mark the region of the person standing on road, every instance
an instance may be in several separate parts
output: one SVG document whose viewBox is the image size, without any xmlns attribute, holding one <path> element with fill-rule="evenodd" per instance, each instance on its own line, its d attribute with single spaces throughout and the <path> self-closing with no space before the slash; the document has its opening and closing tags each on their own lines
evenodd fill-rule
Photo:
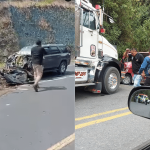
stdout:
<svg viewBox="0 0 150 150">
<path fill-rule="evenodd" d="M 149 86 L 150 86 L 150 48 L 149 50 L 149 56 L 145 57 L 143 62 L 138 72 L 138 74 L 142 75 L 141 74 L 144 70 L 145 74 L 143 76 L 142 74 L 143 78 L 144 78 L 146 74 L 146 79 L 144 85 Z"/>
<path fill-rule="evenodd" d="M 134 87 L 141 86 L 140 83 L 142 79 L 142 76 L 141 75 L 136 72 L 138 72 L 140 68 L 142 63 L 143 63 L 144 58 L 142 54 L 138 53 L 136 49 L 134 48 L 132 48 L 130 52 L 130 49 L 126 49 L 126 52 L 125 52 L 123 57 L 126 58 L 124 57 L 129 57 L 127 58 L 131 59 L 132 63 L 132 69 L 134 74 L 133 78 L 134 82 Z M 128 53 L 131 52 L 131 54 Z"/>
<path fill-rule="evenodd" d="M 42 49 L 41 42 L 39 39 L 36 43 L 36 46 L 31 49 L 32 65 L 33 65 L 34 77 L 34 81 L 35 79 L 33 87 L 36 92 L 38 92 L 38 88 L 39 88 L 38 82 L 41 80 L 43 73 L 43 65 L 42 67 L 43 62 L 43 58 L 44 54 L 46 54 L 45 50 L 43 47 Z"/>
</svg>

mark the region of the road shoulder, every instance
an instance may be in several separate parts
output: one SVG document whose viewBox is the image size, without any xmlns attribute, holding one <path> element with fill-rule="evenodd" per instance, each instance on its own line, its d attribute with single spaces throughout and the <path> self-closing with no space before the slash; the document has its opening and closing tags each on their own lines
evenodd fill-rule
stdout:
<svg viewBox="0 0 150 150">
<path fill-rule="evenodd" d="M 0 86 L 0 97 L 9 93 L 13 92 L 15 89 L 13 88 L 14 89 L 10 88 L 1 88 Z"/>
</svg>

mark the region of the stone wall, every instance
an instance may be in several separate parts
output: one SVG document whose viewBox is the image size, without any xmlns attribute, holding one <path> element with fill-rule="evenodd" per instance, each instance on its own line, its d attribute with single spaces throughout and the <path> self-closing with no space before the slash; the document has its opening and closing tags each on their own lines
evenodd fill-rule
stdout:
<svg viewBox="0 0 150 150">
<path fill-rule="evenodd" d="M 16 36 L 17 42 L 15 43 L 16 45 L 16 49 L 13 48 L 13 51 L 18 51 L 18 47 L 19 49 L 25 46 L 33 45 L 37 39 L 41 39 L 43 43 L 51 43 L 68 45 L 72 47 L 72 50 L 74 50 L 75 38 L 75 13 L 74 8 L 70 8 L 63 6 L 59 5 L 55 5 L 43 6 L 33 5 L 26 7 L 17 7 L 12 5 L 7 8 L 7 9 L 9 13 L 7 15 L 10 20 L 11 24 L 11 28 L 14 33 L 14 36 Z M 5 42 L 4 47 L 7 47 Z M 12 40 L 14 39 L 9 39 Z"/>
</svg>

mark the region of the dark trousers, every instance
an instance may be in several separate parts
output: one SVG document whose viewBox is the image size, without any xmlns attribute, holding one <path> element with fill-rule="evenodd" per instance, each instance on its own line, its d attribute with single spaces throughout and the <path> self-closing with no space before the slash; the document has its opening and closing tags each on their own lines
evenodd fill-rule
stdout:
<svg viewBox="0 0 150 150">
<path fill-rule="evenodd" d="M 150 75 L 148 78 L 147 76 L 144 84 L 146 86 L 150 86 Z"/>
</svg>

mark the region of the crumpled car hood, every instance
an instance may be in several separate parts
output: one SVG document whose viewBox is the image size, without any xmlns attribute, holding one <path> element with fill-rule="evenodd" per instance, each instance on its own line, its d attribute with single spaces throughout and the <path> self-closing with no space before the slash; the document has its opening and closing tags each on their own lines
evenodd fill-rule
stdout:
<svg viewBox="0 0 150 150">
<path fill-rule="evenodd" d="M 19 55 L 31 55 L 31 50 L 34 46 L 35 45 L 31 46 L 24 47 L 18 52 L 16 53 Z"/>
</svg>

